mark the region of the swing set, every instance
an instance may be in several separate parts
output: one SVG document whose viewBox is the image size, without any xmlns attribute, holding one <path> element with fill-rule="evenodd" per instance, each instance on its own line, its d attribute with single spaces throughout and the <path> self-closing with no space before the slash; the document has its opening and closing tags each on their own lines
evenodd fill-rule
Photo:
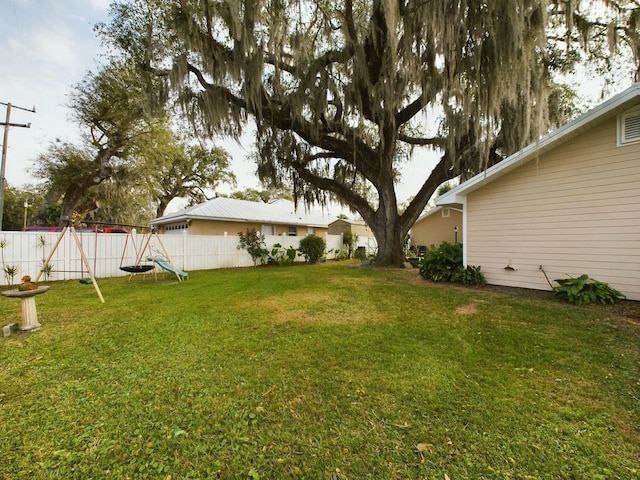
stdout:
<svg viewBox="0 0 640 480">
<path fill-rule="evenodd" d="M 43 262 L 42 267 L 34 281 L 37 283 L 41 276 L 47 269 L 52 258 L 68 230 L 70 230 L 80 253 L 82 265 L 86 268 L 89 275 L 89 280 L 81 279 L 86 283 L 91 282 L 101 302 L 104 303 L 104 299 L 96 280 L 94 272 L 95 268 L 95 260 L 94 263 L 94 269 L 92 269 L 86 256 L 82 244 L 82 242 L 76 231 L 74 224 L 71 222 L 63 227 L 48 257 Z M 97 228 L 96 230 L 96 245 L 97 243 Z"/>
<path fill-rule="evenodd" d="M 109 224 L 94 222 L 83 222 L 96 226 L 90 229 L 95 232 L 94 263 L 93 269 L 86 256 L 81 239 L 77 232 L 73 222 L 69 222 L 61 230 L 53 247 L 48 256 L 43 262 L 42 267 L 34 281 L 37 282 L 48 268 L 49 264 L 66 233 L 70 231 L 80 254 L 83 277 L 79 282 L 93 285 L 101 303 L 104 303 L 104 298 L 96 280 L 95 271 L 97 252 L 97 238 L 98 230 L 97 225 L 107 225 L 140 229 L 143 233 L 140 242 L 136 242 L 132 230 L 126 230 L 126 237 L 119 268 L 129 274 L 129 281 L 137 274 L 145 274 L 158 266 L 167 271 L 175 274 L 179 282 L 189 274 L 174 267 L 171 262 L 169 254 L 156 231 L 153 227 L 119 224 Z M 135 254 L 135 263 L 131 265 L 124 265 L 127 249 L 130 242 Z M 163 252 L 164 257 L 156 256 L 152 254 L 151 240 L 154 235 Z M 142 263 L 146 250 L 148 254 L 145 261 L 152 263 Z M 89 277 L 84 279 L 84 269 L 85 267 Z"/>
<path fill-rule="evenodd" d="M 141 239 L 137 244 L 132 231 L 128 231 L 122 254 L 119 269 L 129 273 L 129 281 L 137 274 L 145 274 L 154 269 L 158 266 L 167 271 L 175 274 L 179 282 L 188 275 L 172 265 L 169 254 L 156 231 L 153 227 L 140 227 L 143 231 Z M 131 243 L 132 248 L 135 255 L 135 263 L 132 265 L 123 265 L 129 243 Z M 162 250 L 163 256 L 155 256 L 152 251 L 151 241 L 154 236 Z M 143 263 L 144 258 L 147 263 Z"/>
</svg>

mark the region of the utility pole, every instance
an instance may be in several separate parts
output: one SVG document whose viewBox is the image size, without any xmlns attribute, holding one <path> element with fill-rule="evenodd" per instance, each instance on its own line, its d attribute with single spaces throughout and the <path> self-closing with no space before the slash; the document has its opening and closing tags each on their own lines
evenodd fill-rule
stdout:
<svg viewBox="0 0 640 480">
<path fill-rule="evenodd" d="M 5 168 L 6 170 L 6 159 L 8 143 L 8 139 L 9 127 L 13 126 L 25 128 L 30 128 L 31 123 L 23 124 L 10 123 L 10 118 L 12 107 L 15 108 L 33 113 L 36 113 L 35 106 L 31 109 L 12 105 L 11 103 L 6 103 L 0 102 L 1 105 L 5 105 L 7 107 L 6 114 L 6 121 L 0 125 L 4 125 L 4 132 L 2 150 L 2 157 L 0 167 L 0 231 L 2 231 L 2 224 L 4 204 Z"/>
</svg>

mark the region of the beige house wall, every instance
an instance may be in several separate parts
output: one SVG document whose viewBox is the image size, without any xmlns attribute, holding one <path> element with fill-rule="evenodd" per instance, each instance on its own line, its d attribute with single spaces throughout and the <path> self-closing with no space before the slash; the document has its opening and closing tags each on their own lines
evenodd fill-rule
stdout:
<svg viewBox="0 0 640 480">
<path fill-rule="evenodd" d="M 331 223 L 329 227 L 329 233 L 334 235 L 338 235 L 342 234 L 346 232 L 350 232 L 360 237 L 368 237 L 373 236 L 372 232 L 367 225 L 356 224 L 340 219 Z"/>
<path fill-rule="evenodd" d="M 539 267 L 542 266 L 553 284 L 553 279 L 586 274 L 597 280 L 605 282 L 631 299 L 640 300 L 640 144 L 616 146 L 616 119 L 612 119 L 546 154 L 522 166 L 468 195 L 466 207 L 466 263 L 472 265 L 480 265 L 488 283 L 546 290 L 551 289 Z M 516 269 L 508 271 L 507 265 Z"/>
<path fill-rule="evenodd" d="M 223 235 L 227 232 L 227 235 L 236 235 L 240 232 L 246 232 L 247 229 L 252 228 L 258 231 L 262 231 L 264 225 L 259 223 L 226 221 L 193 219 L 189 226 L 189 235 Z M 273 235 L 289 235 L 289 225 L 273 225 L 274 229 Z M 308 226 L 296 226 L 296 235 L 300 236 L 304 236 L 310 233 Z M 315 227 L 315 234 L 319 236 L 323 236 L 327 234 L 328 230 L 326 227 Z M 164 225 L 160 229 L 160 233 L 164 233 Z"/>
<path fill-rule="evenodd" d="M 411 229 L 411 243 L 415 246 L 425 246 L 429 248 L 433 245 L 438 248 L 444 241 L 451 243 L 456 242 L 455 227 L 459 228 L 457 238 L 458 242 L 462 242 L 462 212 L 456 209 L 445 207 L 443 208 L 449 208 L 449 217 L 443 217 L 442 210 L 425 217 L 414 224 Z"/>
</svg>

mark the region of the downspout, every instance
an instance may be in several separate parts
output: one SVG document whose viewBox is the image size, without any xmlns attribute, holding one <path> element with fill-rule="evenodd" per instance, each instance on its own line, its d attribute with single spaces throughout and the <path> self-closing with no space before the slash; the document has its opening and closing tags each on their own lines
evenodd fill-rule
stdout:
<svg viewBox="0 0 640 480">
<path fill-rule="evenodd" d="M 465 195 L 462 199 L 462 233 L 463 255 L 463 265 L 466 269 L 468 262 L 467 246 L 468 246 L 467 238 L 468 234 L 467 225 L 467 196 Z"/>
</svg>

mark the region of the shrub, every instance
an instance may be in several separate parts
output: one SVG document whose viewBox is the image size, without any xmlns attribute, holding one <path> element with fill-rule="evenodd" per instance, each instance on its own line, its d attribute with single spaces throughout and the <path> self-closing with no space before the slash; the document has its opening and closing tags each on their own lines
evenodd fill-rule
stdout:
<svg viewBox="0 0 640 480">
<path fill-rule="evenodd" d="M 468 265 L 460 272 L 458 281 L 466 285 L 485 285 L 486 281 L 481 271 L 481 267 L 479 266 Z"/>
<path fill-rule="evenodd" d="M 420 274 L 425 278 L 436 282 L 443 281 L 451 281 L 463 266 L 463 253 L 461 244 L 452 244 L 448 242 L 443 242 L 437 250 L 433 244 L 420 262 Z"/>
<path fill-rule="evenodd" d="M 356 259 L 361 260 L 365 260 L 367 257 L 367 255 L 365 247 L 358 247 L 355 251 L 354 256 Z"/>
<path fill-rule="evenodd" d="M 565 279 L 559 279 L 553 280 L 560 285 L 552 289 L 557 296 L 574 304 L 579 305 L 584 305 L 596 302 L 613 304 L 619 299 L 627 298 L 622 293 L 612 288 L 606 283 L 591 279 L 585 274 L 576 278 L 572 277 Z"/>
<path fill-rule="evenodd" d="M 350 231 L 346 231 L 342 234 L 343 236 L 343 245 L 347 247 L 347 258 L 351 258 L 352 253 L 353 251 L 353 247 L 357 244 L 358 236 L 354 233 Z"/>
<path fill-rule="evenodd" d="M 313 264 L 323 257 L 326 246 L 325 240 L 318 236 L 314 235 L 308 235 L 300 241 L 298 250 L 300 254 L 304 256 L 308 262 Z"/>
<path fill-rule="evenodd" d="M 420 262 L 420 268 L 419 273 L 423 278 L 437 282 L 442 281 L 456 283 L 462 283 L 468 285 L 476 285 L 486 283 L 480 266 L 472 266 L 470 265 L 465 268 L 463 264 L 463 255 L 462 244 L 452 244 L 448 242 L 443 242 L 437 249 L 432 245 Z"/>
<path fill-rule="evenodd" d="M 240 239 L 237 249 L 246 249 L 252 258 L 254 263 L 254 266 L 257 265 L 258 260 L 262 263 L 264 263 L 264 259 L 269 255 L 269 251 L 265 247 L 265 237 L 258 232 L 253 228 L 247 228 L 246 233 L 238 232 Z"/>
<path fill-rule="evenodd" d="M 268 255 L 267 261 L 266 263 L 270 265 L 287 266 L 291 265 L 296 257 L 297 251 L 294 247 L 288 247 L 286 250 L 280 243 L 275 243 L 272 248 Z"/>
</svg>

